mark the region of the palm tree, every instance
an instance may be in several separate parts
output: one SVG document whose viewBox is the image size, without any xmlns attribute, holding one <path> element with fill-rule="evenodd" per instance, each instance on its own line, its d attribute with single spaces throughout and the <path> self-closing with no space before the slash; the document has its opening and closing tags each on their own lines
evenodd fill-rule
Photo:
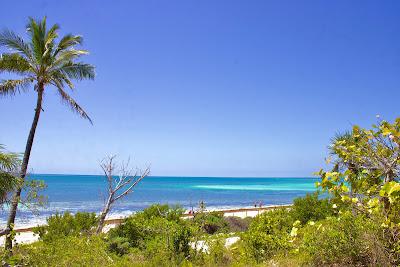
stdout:
<svg viewBox="0 0 400 267">
<path fill-rule="evenodd" d="M 5 202 L 7 194 L 12 191 L 16 187 L 17 183 L 17 179 L 14 174 L 16 173 L 19 167 L 20 163 L 20 159 L 18 154 L 5 151 L 4 146 L 0 144 L 0 206 Z"/>
<path fill-rule="evenodd" d="M 82 117 L 92 122 L 87 114 L 65 90 L 66 86 L 73 90 L 74 86 L 71 80 L 75 80 L 94 79 L 95 74 L 93 65 L 77 62 L 77 59 L 89 53 L 85 50 L 75 49 L 75 46 L 82 44 L 82 37 L 77 35 L 67 34 L 57 41 L 59 26 L 56 24 L 47 30 L 45 17 L 40 22 L 30 18 L 26 28 L 29 38 L 27 42 L 13 32 L 5 29 L 0 35 L 0 45 L 8 48 L 10 52 L 2 54 L 0 58 L 0 72 L 7 72 L 19 75 L 20 79 L 9 79 L 0 81 L 0 95 L 9 95 L 13 96 L 17 93 L 24 92 L 33 84 L 33 88 L 37 95 L 37 100 L 34 117 L 27 141 L 20 172 L 20 178 L 24 181 L 26 174 L 33 142 L 42 107 L 42 102 L 44 91 L 49 87 L 54 88 L 63 101 L 64 101 L 76 112 Z M 18 187 L 14 195 L 11 204 L 10 212 L 7 224 L 7 231 L 12 230 L 21 193 L 21 187 Z M 6 241 L 6 248 L 11 250 L 12 244 L 12 240 L 8 237 Z"/>
<path fill-rule="evenodd" d="M 9 152 L 5 150 L 4 146 L 0 144 L 0 205 L 3 205 L 7 199 L 7 195 L 11 192 L 16 188 L 18 183 L 18 179 L 15 175 L 17 172 L 20 165 L 20 158 L 18 154 Z M 4 235 L 8 232 L 4 229 L 0 229 L 0 235 Z"/>
</svg>

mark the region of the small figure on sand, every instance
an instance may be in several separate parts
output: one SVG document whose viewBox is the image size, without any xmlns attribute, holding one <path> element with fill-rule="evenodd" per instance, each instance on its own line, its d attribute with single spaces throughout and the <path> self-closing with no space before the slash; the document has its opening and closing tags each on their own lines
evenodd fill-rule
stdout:
<svg viewBox="0 0 400 267">
<path fill-rule="evenodd" d="M 261 201 L 257 202 L 255 202 L 254 205 L 255 208 L 257 208 L 257 205 L 260 209 L 263 205 L 263 202 Z"/>
<path fill-rule="evenodd" d="M 201 201 L 199 204 L 199 206 L 200 212 L 204 212 L 206 208 L 206 206 L 204 202 L 205 201 Z"/>
</svg>

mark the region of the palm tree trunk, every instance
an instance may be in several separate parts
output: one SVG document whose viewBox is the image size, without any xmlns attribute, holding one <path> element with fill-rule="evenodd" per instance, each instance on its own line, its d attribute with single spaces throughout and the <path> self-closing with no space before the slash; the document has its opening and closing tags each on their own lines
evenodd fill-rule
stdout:
<svg viewBox="0 0 400 267">
<path fill-rule="evenodd" d="M 21 167 L 20 175 L 21 181 L 21 185 L 17 189 L 13 196 L 9 215 L 7 223 L 7 227 L 6 229 L 9 234 L 13 229 L 18 205 L 20 201 L 20 197 L 22 189 L 22 184 L 25 180 L 25 178 L 27 171 L 30 155 L 33 143 L 35 134 L 39 119 L 42 108 L 42 101 L 44 86 L 42 83 L 39 83 L 37 88 L 38 88 L 37 92 L 38 94 L 37 101 L 34 118 L 32 124 L 27 141 L 24 155 Z M 12 238 L 10 234 L 6 236 L 5 248 L 9 251 L 12 247 Z"/>
</svg>

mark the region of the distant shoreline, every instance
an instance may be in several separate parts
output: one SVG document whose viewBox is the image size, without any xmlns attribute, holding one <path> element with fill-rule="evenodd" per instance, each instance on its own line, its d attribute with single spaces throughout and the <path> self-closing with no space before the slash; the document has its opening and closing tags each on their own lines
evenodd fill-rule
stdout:
<svg viewBox="0 0 400 267">
<path fill-rule="evenodd" d="M 216 211 L 224 213 L 224 216 L 232 216 L 244 218 L 247 217 L 254 217 L 266 211 L 278 208 L 290 207 L 293 204 L 285 204 L 281 205 L 270 205 L 262 207 L 246 207 L 230 209 L 208 209 L 203 212 L 211 212 Z M 38 241 L 38 236 L 33 233 L 34 227 L 28 227 L 24 228 L 18 228 L 14 229 L 16 233 L 15 242 L 19 244 L 27 244 L 32 243 Z M 110 218 L 106 220 L 105 226 L 103 231 L 106 232 L 113 228 L 122 223 L 124 219 L 128 217 L 128 216 L 117 218 Z M 194 216 L 187 211 L 187 212 L 183 214 L 183 218 L 190 218 Z M 4 237 L 0 237 L 0 247 L 4 242 Z M 196 210 L 194 214 L 199 213 Z"/>
</svg>

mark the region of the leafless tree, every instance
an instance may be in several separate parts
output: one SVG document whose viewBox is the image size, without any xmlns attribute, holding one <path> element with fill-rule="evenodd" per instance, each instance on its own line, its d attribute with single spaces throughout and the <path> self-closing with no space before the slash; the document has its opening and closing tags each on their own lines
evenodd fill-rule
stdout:
<svg viewBox="0 0 400 267">
<path fill-rule="evenodd" d="M 105 204 L 100 216 L 98 225 L 96 233 L 101 233 L 104 226 L 105 219 L 110 210 L 114 203 L 124 197 L 133 192 L 133 190 L 138 183 L 147 176 L 148 176 L 150 172 L 150 168 L 148 166 L 143 172 L 137 169 L 135 171 L 129 167 L 129 160 L 125 163 L 123 163 L 118 166 L 115 161 L 116 155 L 112 156 L 109 156 L 102 160 L 100 164 L 106 178 L 108 186 L 108 196 L 105 202 Z"/>
</svg>

